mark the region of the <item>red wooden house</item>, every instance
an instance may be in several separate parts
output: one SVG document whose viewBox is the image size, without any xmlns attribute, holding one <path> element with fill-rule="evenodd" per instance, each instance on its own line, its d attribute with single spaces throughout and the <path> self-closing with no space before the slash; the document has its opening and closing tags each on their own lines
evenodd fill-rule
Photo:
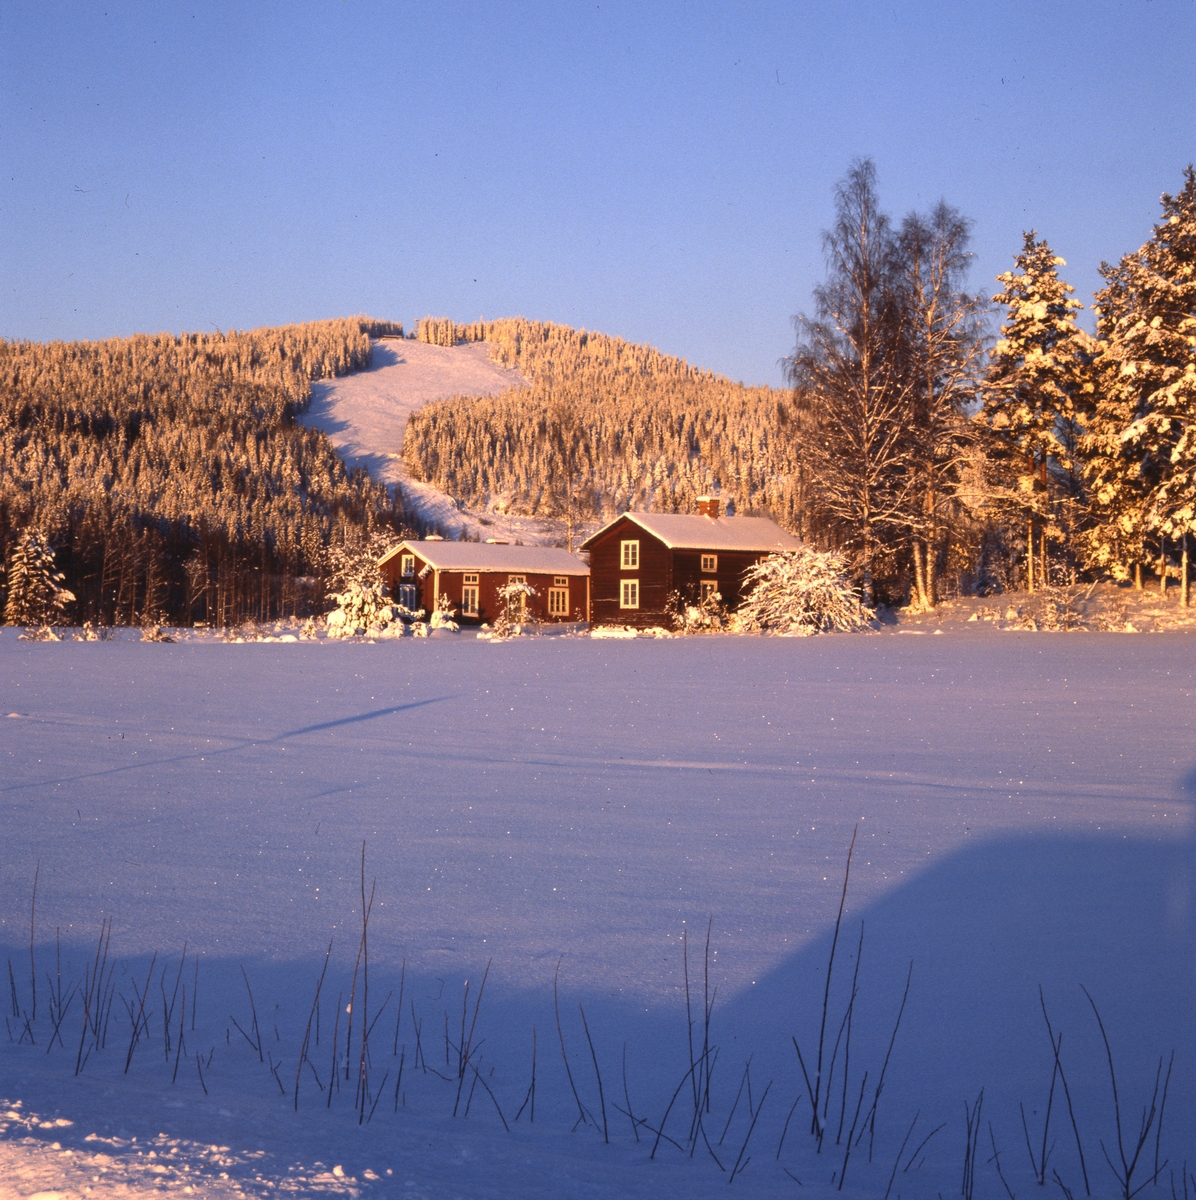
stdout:
<svg viewBox="0 0 1196 1200">
<path fill-rule="evenodd" d="M 433 612 L 438 597 L 447 597 L 458 622 L 468 624 L 492 623 L 500 612 L 498 588 L 513 582 L 525 582 L 535 593 L 526 600 L 527 619 L 548 622 L 581 622 L 589 620 L 589 568 L 576 556 L 552 547 L 446 541 L 435 539 L 402 541 L 378 561 L 392 600 L 409 608 Z"/>
<path fill-rule="evenodd" d="M 591 620 L 594 625 L 668 626 L 679 602 L 695 604 L 717 591 L 727 609 L 735 609 L 743 597 L 743 579 L 747 570 L 768 554 L 800 548 L 800 540 L 767 518 L 722 516 L 717 498 L 700 497 L 698 515 L 627 512 L 608 524 L 581 545 L 590 554 Z"/>
</svg>

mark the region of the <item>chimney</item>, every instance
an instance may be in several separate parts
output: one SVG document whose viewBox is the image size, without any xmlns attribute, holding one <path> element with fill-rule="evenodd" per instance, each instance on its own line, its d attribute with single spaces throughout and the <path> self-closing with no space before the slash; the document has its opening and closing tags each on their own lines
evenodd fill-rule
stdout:
<svg viewBox="0 0 1196 1200">
<path fill-rule="evenodd" d="M 718 519 L 720 515 L 720 500 L 718 497 L 706 496 L 701 496 L 697 498 L 698 514 L 715 519 Z"/>
</svg>

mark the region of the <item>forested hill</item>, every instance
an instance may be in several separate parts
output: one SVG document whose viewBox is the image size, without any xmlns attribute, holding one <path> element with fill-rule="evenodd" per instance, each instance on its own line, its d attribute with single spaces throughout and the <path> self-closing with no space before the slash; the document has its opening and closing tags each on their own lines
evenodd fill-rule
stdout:
<svg viewBox="0 0 1196 1200">
<path fill-rule="evenodd" d="M 495 356 L 532 383 L 494 397 L 455 397 L 431 404 L 411 415 L 403 451 L 412 473 L 473 507 L 497 506 L 513 512 L 558 518 L 604 516 L 630 508 L 690 512 L 696 496 L 716 489 L 741 512 L 764 510 L 794 528 L 800 514 L 791 447 L 784 425 L 789 392 L 738 384 L 646 346 L 583 330 L 517 318 L 462 326 L 433 318 L 420 323 L 419 337 L 440 344 L 483 339 L 493 344 Z"/>
<path fill-rule="evenodd" d="M 400 516 L 385 488 L 359 473 L 351 477 L 323 434 L 294 423 L 294 413 L 308 401 L 311 381 L 368 366 L 371 334 L 401 333 L 400 325 L 355 318 L 241 332 L 143 336 L 88 343 L 0 342 L 0 562 L 7 562 L 22 530 L 36 527 L 48 535 L 76 602 L 71 617 L 104 624 L 149 621 L 232 623 L 293 613 L 320 601 L 329 544 L 359 541 L 375 526 L 398 527 Z"/>
</svg>

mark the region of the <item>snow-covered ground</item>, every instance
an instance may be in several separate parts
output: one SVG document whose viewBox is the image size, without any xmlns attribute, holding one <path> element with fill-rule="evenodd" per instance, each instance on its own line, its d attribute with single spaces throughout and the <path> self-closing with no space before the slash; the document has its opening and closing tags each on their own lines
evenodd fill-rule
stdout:
<svg viewBox="0 0 1196 1200">
<path fill-rule="evenodd" d="M 401 453 L 408 416 L 428 402 L 456 395 L 492 395 L 526 383 L 521 374 L 492 360 L 486 343 L 442 347 L 407 339 L 386 338 L 375 342 L 370 369 L 312 384 L 312 402 L 300 420 L 324 431 L 350 467 L 364 464 L 373 477 L 401 490 L 406 506 L 430 526 L 449 536 L 494 537 L 531 544 L 558 541 L 562 535 L 560 526 L 532 518 L 469 511 L 439 489 L 413 479 Z"/>
<path fill-rule="evenodd" d="M 974 1195 L 1004 1196 L 992 1155 L 1019 1196 L 1035 1186 L 1019 1103 L 1038 1154 L 1053 1063 L 1038 987 L 1056 1032 L 1093 1196 L 1118 1194 L 1102 1145 L 1120 1165 L 1108 1066 L 1086 986 L 1110 1034 L 1126 1143 L 1135 1137 L 1159 1067 L 1175 1051 L 1158 1150 L 1160 1196 L 1196 1165 L 1196 912 L 1196 640 L 1180 632 L 1141 637 L 1016 632 L 962 619 L 937 636 L 725 637 L 624 641 L 553 635 L 493 643 L 457 634 L 371 644 L 179 642 L 27 643 L 0 629 L 0 931 L 6 1035 L 0 1042 L 0 1196 L 248 1195 L 705 1197 L 731 1186 L 753 1196 L 864 1196 L 960 1194 L 966 1146 L 965 1110 L 983 1089 Z M 821 1154 L 792 1037 L 815 1076 L 826 972 L 848 844 L 859 829 L 830 992 L 821 1093 L 847 1009 L 864 928 L 849 1054 L 836 1053 Z M 701 1062 L 704 943 L 711 919 L 711 1104 L 690 1156 L 694 1110 L 681 945 L 686 932 L 696 1057 Z M 1056 1084 L 1047 1164 L 1078 1197 L 1085 1185 L 1067 1102 Z M 83 1025 L 98 938 L 110 918 L 109 979 L 101 1049 Z M 360 933 L 362 843 L 367 895 L 377 879 L 368 937 L 368 998 L 358 975 L 351 1062 L 343 1054 Z M 362 1013 L 371 1023 L 366 1112 L 355 1111 Z M 332 953 L 295 1099 L 301 1048 L 330 937 Z M 474 1061 L 457 1095 L 465 980 Z M 872 1126 L 870 1113 L 912 961 L 911 984 Z M 557 967 L 561 1032 L 586 1122 L 580 1125 L 559 1042 L 552 990 Z M 1155 1175 L 1157 1117 L 1132 1182 Z M 30 922 L 33 879 L 37 1017 L 32 1020 Z M 143 994 L 149 1027 L 125 1061 Z M 525 1109 L 536 1046 L 535 1118 Z M 326 1093 L 335 1056 L 340 1091 Z"/>
</svg>

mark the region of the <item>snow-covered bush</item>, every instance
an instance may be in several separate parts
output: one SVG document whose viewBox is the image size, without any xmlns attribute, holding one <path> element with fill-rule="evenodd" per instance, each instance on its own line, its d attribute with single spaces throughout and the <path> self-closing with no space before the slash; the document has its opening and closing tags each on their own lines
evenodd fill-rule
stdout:
<svg viewBox="0 0 1196 1200">
<path fill-rule="evenodd" d="M 442 629 L 455 632 L 460 628 L 454 619 L 453 603 L 446 594 L 438 597 L 436 607 L 429 619 L 429 626 L 431 630 Z"/>
<path fill-rule="evenodd" d="M 9 624 L 42 627 L 50 626 L 62 617 L 67 606 L 75 601 L 75 594 L 62 587 L 64 576 L 55 567 L 55 553 L 46 536 L 36 529 L 26 529 L 19 537 L 9 563 L 7 575 L 7 600 L 4 612 L 5 622 Z"/>
<path fill-rule="evenodd" d="M 709 594 L 697 604 L 685 603 L 676 592 L 672 598 L 673 606 L 676 610 L 673 620 L 673 627 L 676 632 L 684 634 L 696 634 L 722 631 L 727 629 L 730 617 L 718 591 Z"/>
<path fill-rule="evenodd" d="M 499 612 L 494 622 L 493 629 L 494 636 L 507 637 L 518 631 L 528 618 L 526 613 L 527 601 L 536 595 L 535 589 L 525 582 L 511 582 L 497 589 L 497 596 L 500 606 Z"/>
<path fill-rule="evenodd" d="M 856 630 L 874 627 L 875 613 L 862 603 L 847 580 L 844 561 L 841 555 L 804 548 L 767 556 L 745 574 L 745 587 L 751 590 L 735 614 L 737 627 L 750 631 L 804 635 L 822 632 Z"/>
<path fill-rule="evenodd" d="M 336 605 L 326 618 L 328 637 L 341 638 L 366 635 L 378 637 L 401 636 L 405 631 L 404 617 L 414 619 L 416 615 L 392 603 L 384 596 L 380 587 L 351 583 L 344 592 L 331 596 Z"/>
</svg>

